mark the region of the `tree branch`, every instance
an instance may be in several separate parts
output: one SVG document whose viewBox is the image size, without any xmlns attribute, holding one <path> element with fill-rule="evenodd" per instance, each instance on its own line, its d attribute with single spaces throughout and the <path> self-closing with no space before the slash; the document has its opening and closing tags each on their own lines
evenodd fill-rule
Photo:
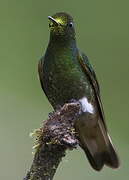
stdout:
<svg viewBox="0 0 129 180">
<path fill-rule="evenodd" d="M 35 146 L 36 150 L 33 162 L 31 167 L 26 176 L 23 180 L 52 180 L 58 166 L 61 161 L 62 157 L 66 156 L 65 155 L 65 150 L 70 149 L 76 148 L 79 143 L 78 142 L 77 135 L 74 127 L 75 121 L 79 115 L 80 109 L 80 105 L 78 102 L 74 103 L 70 103 L 66 104 L 61 108 L 55 112 L 49 114 L 49 118 L 48 119 L 45 123 L 43 127 L 35 131 L 33 134 L 36 134 L 36 141 Z"/>
</svg>

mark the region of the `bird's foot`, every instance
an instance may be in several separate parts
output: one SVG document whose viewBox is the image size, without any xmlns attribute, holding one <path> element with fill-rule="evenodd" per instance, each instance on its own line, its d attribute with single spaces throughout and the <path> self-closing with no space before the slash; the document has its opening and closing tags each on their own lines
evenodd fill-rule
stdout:
<svg viewBox="0 0 129 180">
<path fill-rule="evenodd" d="M 75 99 L 72 99 L 67 102 L 69 103 L 77 103 L 79 102 Z"/>
</svg>

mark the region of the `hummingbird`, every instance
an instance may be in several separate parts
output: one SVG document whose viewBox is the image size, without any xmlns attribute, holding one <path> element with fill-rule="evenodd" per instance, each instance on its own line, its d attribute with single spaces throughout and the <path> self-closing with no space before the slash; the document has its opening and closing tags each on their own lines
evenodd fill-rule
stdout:
<svg viewBox="0 0 129 180">
<path fill-rule="evenodd" d="M 60 106 L 62 106 L 66 103 L 71 102 L 71 100 L 75 100 L 79 102 L 82 109 L 82 113 L 75 124 L 75 128 L 78 134 L 79 138 L 79 142 L 81 147 L 84 151 L 91 165 L 95 170 L 99 171 L 106 165 L 112 168 L 119 168 L 119 160 L 118 156 L 108 132 L 106 123 L 102 104 L 100 94 L 100 89 L 98 81 L 94 70 L 89 61 L 88 57 L 82 52 L 78 49 L 76 41 L 75 31 L 75 27 L 73 19 L 68 13 L 60 12 L 48 17 L 49 21 L 50 37 L 48 45 L 46 51 L 44 55 L 39 61 L 38 66 L 38 70 L 41 86 L 50 103 L 55 110 Z"/>
</svg>

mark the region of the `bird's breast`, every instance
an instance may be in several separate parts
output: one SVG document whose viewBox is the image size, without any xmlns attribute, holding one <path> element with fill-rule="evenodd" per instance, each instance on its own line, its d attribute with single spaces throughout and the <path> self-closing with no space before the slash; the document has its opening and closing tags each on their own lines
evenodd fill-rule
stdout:
<svg viewBox="0 0 129 180">
<path fill-rule="evenodd" d="M 57 57 L 58 61 L 54 61 L 54 56 L 53 58 L 53 62 L 52 60 L 50 64 L 49 60 L 44 63 L 44 87 L 47 94 L 47 96 L 49 100 L 53 106 L 60 105 L 62 105 L 72 99 L 74 99 L 78 100 L 83 97 L 87 94 L 87 96 L 90 96 L 90 92 L 92 89 L 87 78 L 77 63 L 75 59 L 73 60 L 71 57 L 67 56 L 61 57 L 63 58 Z"/>
</svg>

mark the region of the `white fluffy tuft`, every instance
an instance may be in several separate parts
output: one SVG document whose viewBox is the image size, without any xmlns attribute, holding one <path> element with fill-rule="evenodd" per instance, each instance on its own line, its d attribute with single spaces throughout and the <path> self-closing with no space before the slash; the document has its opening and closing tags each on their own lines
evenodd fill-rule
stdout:
<svg viewBox="0 0 129 180">
<path fill-rule="evenodd" d="M 88 112 L 92 114 L 94 113 L 94 108 L 92 104 L 88 102 L 87 98 L 85 97 L 84 97 L 78 101 L 81 103 L 82 107 L 82 111 L 84 112 Z"/>
</svg>

